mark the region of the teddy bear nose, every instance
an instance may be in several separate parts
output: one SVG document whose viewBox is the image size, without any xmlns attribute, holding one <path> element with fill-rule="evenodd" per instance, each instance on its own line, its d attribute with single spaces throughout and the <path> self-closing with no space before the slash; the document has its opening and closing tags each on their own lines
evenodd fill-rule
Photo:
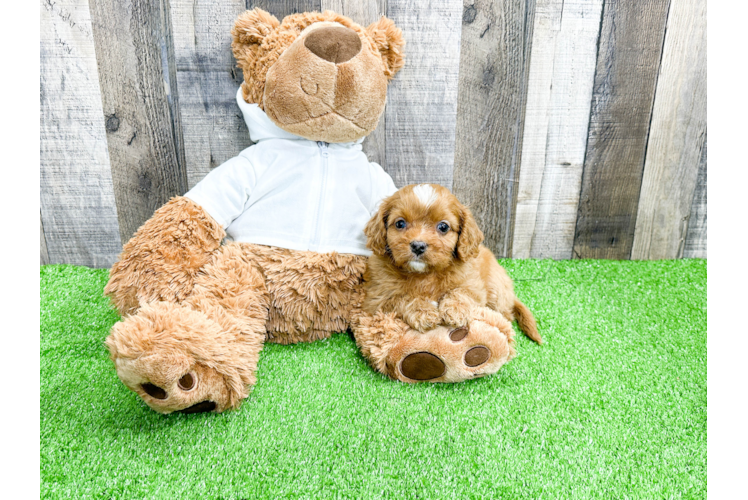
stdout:
<svg viewBox="0 0 748 500">
<path fill-rule="evenodd" d="M 351 29 L 341 26 L 332 26 L 317 29 L 312 31 L 305 39 L 304 44 L 310 51 L 319 57 L 332 63 L 339 64 L 348 61 L 357 55 L 361 49 L 361 42 L 356 32 Z"/>
</svg>

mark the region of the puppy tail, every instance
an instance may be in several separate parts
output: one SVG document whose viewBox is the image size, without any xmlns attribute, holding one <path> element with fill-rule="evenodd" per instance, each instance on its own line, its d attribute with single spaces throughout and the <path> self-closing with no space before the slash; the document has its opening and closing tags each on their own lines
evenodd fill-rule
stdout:
<svg viewBox="0 0 748 500">
<path fill-rule="evenodd" d="M 515 298 L 513 312 L 520 328 L 528 337 L 539 344 L 542 344 L 542 339 L 537 329 L 536 321 L 532 313 L 519 299 Z"/>
</svg>

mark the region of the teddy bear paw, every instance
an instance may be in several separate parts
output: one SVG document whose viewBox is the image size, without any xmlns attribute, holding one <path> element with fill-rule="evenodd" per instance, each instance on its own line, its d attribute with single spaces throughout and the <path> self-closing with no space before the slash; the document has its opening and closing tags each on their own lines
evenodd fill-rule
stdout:
<svg viewBox="0 0 748 500">
<path fill-rule="evenodd" d="M 510 324 L 500 315 L 479 313 L 480 318 L 471 322 L 469 326 L 454 328 L 441 326 L 424 333 L 411 330 L 407 332 L 390 352 L 387 365 L 391 376 L 401 381 L 411 383 L 423 381 L 436 382 L 458 382 L 495 373 L 507 362 L 515 356 L 514 343 L 514 334 Z"/>
<path fill-rule="evenodd" d="M 122 382 L 154 410 L 160 413 L 180 412 L 185 413 L 220 412 L 238 405 L 238 401 L 247 395 L 245 387 L 239 379 L 232 384 L 229 377 L 231 366 L 223 366 L 225 374 L 218 371 L 220 364 L 210 357 L 210 346 L 219 345 L 225 333 L 220 326 L 202 313 L 180 305 L 165 302 L 149 304 L 142 307 L 136 315 L 127 317 L 113 327 L 107 343 L 118 376 Z M 234 346 L 235 351 L 246 350 L 246 346 Z M 203 339 L 209 339 L 208 345 Z"/>
</svg>

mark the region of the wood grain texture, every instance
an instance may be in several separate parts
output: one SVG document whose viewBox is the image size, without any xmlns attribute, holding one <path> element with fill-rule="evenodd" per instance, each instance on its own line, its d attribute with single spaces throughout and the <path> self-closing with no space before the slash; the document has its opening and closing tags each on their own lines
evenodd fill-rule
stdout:
<svg viewBox="0 0 748 500">
<path fill-rule="evenodd" d="M 647 150 L 631 259 L 659 259 L 676 258 L 682 255 L 700 161 L 706 140 L 707 116 L 707 57 L 706 0 L 672 0 L 667 25 L 660 74 L 658 79 Z"/>
<path fill-rule="evenodd" d="M 707 140 L 705 136 L 704 145 L 699 164 L 699 168 L 691 207 L 683 253 L 682 257 L 689 258 L 707 258 Z"/>
<path fill-rule="evenodd" d="M 277 17 L 280 22 L 283 17 L 291 14 L 312 11 L 321 11 L 321 0 L 247 0 L 247 9 L 258 7 L 268 12 Z"/>
<path fill-rule="evenodd" d="M 321 10 L 330 10 L 349 17 L 364 28 L 387 14 L 387 0 L 321 0 Z M 385 125 L 386 117 L 383 112 L 376 129 L 364 140 L 362 147 L 369 161 L 377 163 L 386 169 L 386 148 Z"/>
<path fill-rule="evenodd" d="M 497 2 L 486 0 L 464 0 L 463 8 L 453 191 L 459 199 L 470 207 L 485 235 L 484 243 L 498 257 L 507 257 L 510 237 L 508 225 L 514 202 L 513 189 L 519 174 L 517 164 L 526 92 L 528 60 L 527 31 L 532 22 L 532 13 L 524 0 Z"/>
<path fill-rule="evenodd" d="M 214 0 L 170 0 L 180 110 L 185 149 L 185 165 L 189 188 L 193 187 L 210 171 L 252 144 L 241 112 L 236 103 L 236 92 L 243 79 L 242 71 L 237 67 L 231 49 L 231 31 L 235 18 L 247 9 L 246 0 L 228 0 L 218 3 Z"/>
<path fill-rule="evenodd" d="M 454 154 L 462 8 L 462 0 L 448 0 L 421 2 L 410 0 L 388 0 L 387 14 L 403 32 L 406 42 L 404 67 L 390 84 L 386 113 L 386 148 L 387 170 L 398 187 L 414 183 L 428 182 L 440 184 L 451 189 L 453 176 Z"/>
<path fill-rule="evenodd" d="M 537 0 L 528 89 L 528 97 L 516 212 L 512 256 L 520 258 L 543 258 L 566 259 L 571 258 L 589 120 L 590 106 L 602 7 L 602 0 L 580 0 L 575 2 L 552 0 Z"/>
<path fill-rule="evenodd" d="M 44 233 L 43 221 L 40 212 L 40 265 L 50 264 L 49 256 L 47 247 L 46 240 Z"/>
<path fill-rule="evenodd" d="M 525 46 L 525 72 L 523 76 L 523 86 L 520 105 L 521 111 L 518 117 L 519 122 L 517 126 L 518 130 L 514 147 L 514 154 L 510 171 L 510 179 L 507 196 L 504 202 L 507 207 L 507 216 L 505 228 L 504 247 L 504 255 L 508 258 L 513 257 L 513 245 L 516 210 L 519 188 L 519 177 L 522 155 L 522 147 L 524 138 L 525 122 L 529 84 L 530 62 L 535 21 L 536 0 L 527 0 L 527 18 L 525 22 L 526 27 L 524 40 Z"/>
<path fill-rule="evenodd" d="M 41 119 L 40 136 L 40 185 L 41 262 L 64 263 L 97 267 L 108 267 L 114 262 L 121 248 L 110 167 L 106 144 L 93 37 L 87 0 L 41 0 L 40 82 Z"/>
<path fill-rule="evenodd" d="M 574 258 L 628 259 L 632 248 L 647 140 L 670 0 L 647 0 L 639 2 L 620 0 L 606 0 L 603 11 L 603 20 L 598 50 L 592 101 L 592 106 L 574 243 Z"/>
<path fill-rule="evenodd" d="M 124 242 L 159 208 L 173 196 L 185 194 L 188 187 L 178 106 L 168 5 L 168 0 L 90 0 L 90 4 L 108 146 L 117 205 L 121 238 Z"/>
</svg>

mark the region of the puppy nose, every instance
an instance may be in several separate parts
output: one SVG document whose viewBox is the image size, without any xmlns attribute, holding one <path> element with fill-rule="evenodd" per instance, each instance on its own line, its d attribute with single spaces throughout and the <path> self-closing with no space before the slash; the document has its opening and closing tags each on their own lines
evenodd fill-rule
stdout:
<svg viewBox="0 0 748 500">
<path fill-rule="evenodd" d="M 422 255 L 425 251 L 427 247 L 427 243 L 420 241 L 412 241 L 410 244 L 411 251 L 417 256 L 418 256 Z"/>
<path fill-rule="evenodd" d="M 359 53 L 361 49 L 361 42 L 356 32 L 351 29 L 341 26 L 332 26 L 317 29 L 312 31 L 305 39 L 304 44 L 312 53 L 325 60 L 337 64 L 342 63 L 351 59 Z"/>
</svg>

